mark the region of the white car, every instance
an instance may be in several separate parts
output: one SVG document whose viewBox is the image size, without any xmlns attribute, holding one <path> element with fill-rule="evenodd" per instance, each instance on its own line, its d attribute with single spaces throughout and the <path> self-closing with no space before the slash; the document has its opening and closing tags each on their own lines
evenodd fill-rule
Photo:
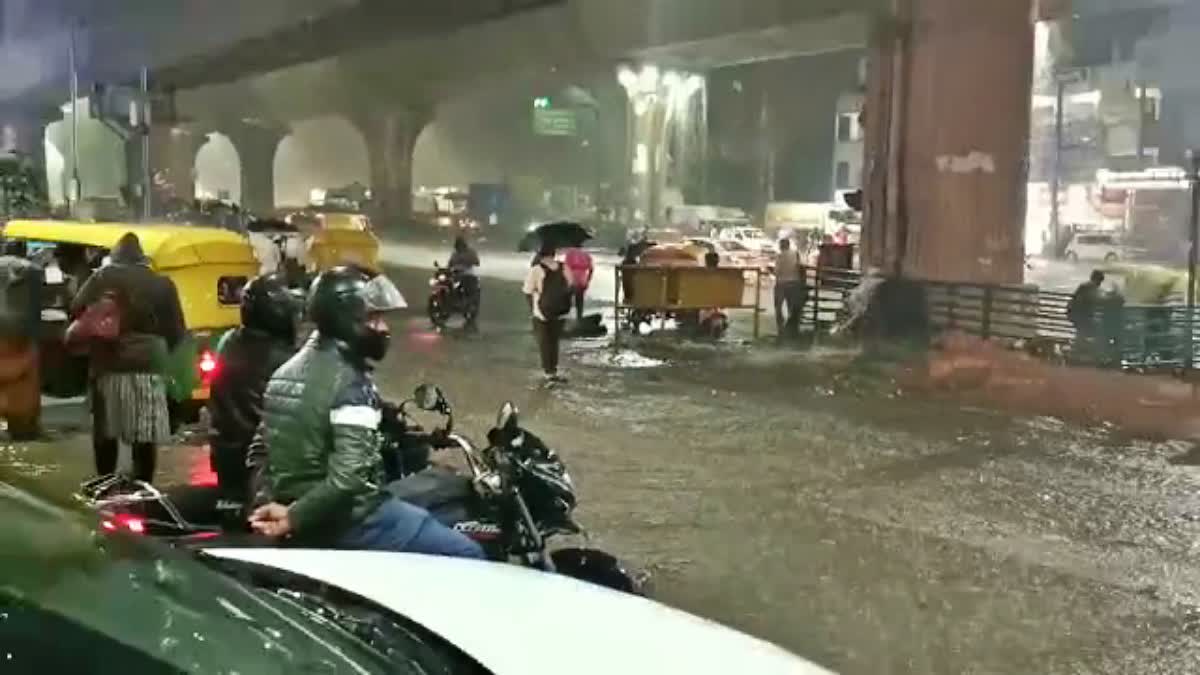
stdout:
<svg viewBox="0 0 1200 675">
<path fill-rule="evenodd" d="M 1120 260 L 1126 257 L 1124 248 L 1119 241 L 1116 235 L 1107 233 L 1077 233 L 1072 239 L 1065 249 L 1066 258 L 1071 261 L 1103 261 L 1112 262 Z"/>
<path fill-rule="evenodd" d="M 5 551 L 4 588 L 0 590 L 0 641 L 4 673 L 123 672 L 141 675 L 211 673 L 369 675 L 425 673 L 487 675 L 691 674 L 819 675 L 829 672 L 773 645 L 638 596 L 621 593 L 559 575 L 498 563 L 405 554 L 277 548 L 224 548 L 214 542 L 209 548 L 183 550 L 107 526 L 94 514 L 73 513 L 10 485 L 0 472 L 0 550 Z"/>
<path fill-rule="evenodd" d="M 751 227 L 725 228 L 718 233 L 717 239 L 721 241 L 735 241 L 754 251 L 760 251 L 770 254 L 777 254 L 777 244 L 770 239 L 762 229 Z"/>
<path fill-rule="evenodd" d="M 725 675 L 732 673 L 815 675 L 831 673 L 771 644 L 656 602 L 561 576 L 512 565 L 409 554 L 252 548 L 248 549 L 209 549 L 206 553 L 217 558 L 276 568 L 361 596 L 441 637 L 495 675 L 550 675 L 564 672 L 565 663 L 573 675 L 688 673 L 692 675 Z"/>
</svg>

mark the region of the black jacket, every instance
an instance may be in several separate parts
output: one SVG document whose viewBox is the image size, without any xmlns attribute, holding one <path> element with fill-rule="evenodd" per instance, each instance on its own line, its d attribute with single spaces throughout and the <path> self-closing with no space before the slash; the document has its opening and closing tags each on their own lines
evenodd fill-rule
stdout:
<svg viewBox="0 0 1200 675">
<path fill-rule="evenodd" d="M 293 344 L 254 329 L 241 327 L 228 334 L 219 347 L 220 366 L 212 382 L 210 398 L 208 405 L 213 432 L 211 442 L 214 452 L 220 447 L 234 449 L 241 454 L 240 463 L 244 465 L 245 452 L 253 438 L 262 417 L 263 395 L 270 378 L 295 352 Z"/>
<path fill-rule="evenodd" d="M 99 269 L 87 279 L 72 302 L 71 313 L 74 317 L 109 292 L 116 293 L 122 310 L 120 338 L 113 344 L 98 344 L 93 346 L 90 356 L 93 375 L 111 372 L 154 372 L 165 362 L 167 353 L 181 342 L 187 331 L 177 290 L 171 279 L 153 272 L 136 236 L 126 235 L 112 250 L 110 264 Z"/>
</svg>

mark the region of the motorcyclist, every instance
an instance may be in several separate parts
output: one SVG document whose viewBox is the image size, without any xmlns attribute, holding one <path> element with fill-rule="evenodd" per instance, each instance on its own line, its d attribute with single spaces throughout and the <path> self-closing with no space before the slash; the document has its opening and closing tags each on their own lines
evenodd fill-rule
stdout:
<svg viewBox="0 0 1200 675">
<path fill-rule="evenodd" d="M 212 429 L 210 462 L 217 475 L 221 501 L 220 510 L 239 513 L 249 494 L 249 473 L 247 467 L 247 451 L 262 418 L 263 393 L 272 374 L 295 353 L 299 305 L 290 294 L 283 278 L 273 274 L 254 278 L 243 288 L 241 302 L 241 326 L 225 335 L 217 346 L 219 364 L 211 384 L 211 395 L 208 405 Z"/>
<path fill-rule="evenodd" d="M 254 530 L 271 538 L 289 538 L 315 546 L 422 553 L 481 558 L 484 552 L 473 540 L 439 523 L 427 511 L 392 497 L 386 492 L 380 429 L 385 407 L 371 375 L 372 363 L 384 359 L 391 337 L 384 315 L 405 305 L 399 292 L 386 277 L 351 267 L 339 267 L 322 273 L 314 282 L 308 298 L 308 312 L 317 329 L 301 349 L 272 376 L 265 392 L 263 422 L 249 461 L 272 502 L 253 510 L 249 523 Z"/>
<path fill-rule="evenodd" d="M 467 328 L 474 328 L 480 305 L 481 297 L 480 287 L 476 270 L 480 265 L 480 260 L 476 251 L 469 245 L 464 237 L 460 235 L 455 238 L 453 245 L 453 251 L 448 262 L 448 266 L 453 274 L 462 285 L 463 292 L 473 311 L 467 312 Z"/>
</svg>

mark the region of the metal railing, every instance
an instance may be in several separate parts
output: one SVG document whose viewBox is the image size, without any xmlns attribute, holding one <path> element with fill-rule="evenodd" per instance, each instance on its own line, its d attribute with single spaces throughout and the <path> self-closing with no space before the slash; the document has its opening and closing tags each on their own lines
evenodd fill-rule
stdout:
<svg viewBox="0 0 1200 675">
<path fill-rule="evenodd" d="M 1069 361 L 1137 371 L 1175 371 L 1195 367 L 1200 360 L 1200 308 L 1190 314 L 1186 305 L 1180 303 L 1146 306 L 1115 303 L 1103 299 L 1090 322 L 1084 322 L 1086 334 L 1080 336 L 1066 312 L 1072 294 L 1042 290 L 1034 286 L 1005 286 L 927 281 L 919 282 L 924 291 L 929 322 L 934 334 L 959 332 L 987 339 L 1034 342 L 1059 348 L 1037 350 L 1062 354 Z M 801 316 L 801 328 L 819 337 L 826 334 L 847 316 L 847 299 L 863 280 L 858 271 L 807 267 L 804 278 L 809 294 Z"/>
</svg>

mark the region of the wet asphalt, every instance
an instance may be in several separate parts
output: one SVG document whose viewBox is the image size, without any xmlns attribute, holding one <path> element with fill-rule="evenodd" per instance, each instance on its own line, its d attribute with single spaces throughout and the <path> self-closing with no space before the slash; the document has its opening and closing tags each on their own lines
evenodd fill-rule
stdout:
<svg viewBox="0 0 1200 675">
<path fill-rule="evenodd" d="M 483 313 L 479 335 L 435 334 L 421 315 L 436 247 L 389 244 L 384 250 L 393 277 L 413 307 L 396 322 L 393 352 L 378 374 L 384 394 L 399 399 L 423 380 L 441 385 L 456 408 L 459 428 L 480 439 L 505 399 L 520 406 L 523 423 L 561 451 L 579 488 L 579 520 L 591 530 L 592 542 L 649 572 L 657 599 L 766 638 L 841 673 L 1200 673 L 1200 570 L 1195 551 L 1200 528 L 1199 469 L 1177 461 L 1191 446 L 1123 438 L 1114 428 L 1076 428 L 1050 418 L 1018 418 L 903 392 L 886 367 L 864 365 L 850 350 L 783 348 L 768 340 L 748 344 L 745 320 L 726 344 L 694 344 L 659 335 L 624 342 L 617 350 L 605 339 L 570 342 L 563 347 L 567 386 L 543 389 L 519 284 L 529 255 L 484 251 Z M 86 421 L 79 403 L 47 409 L 48 441 L 0 447 L 0 465 L 37 477 L 46 490 L 68 493 L 91 471 Z M 207 470 L 206 451 L 198 439 L 185 439 L 160 454 L 163 483 L 197 478 Z M 603 312 L 612 287 L 598 281 L 594 307 Z"/>
</svg>

